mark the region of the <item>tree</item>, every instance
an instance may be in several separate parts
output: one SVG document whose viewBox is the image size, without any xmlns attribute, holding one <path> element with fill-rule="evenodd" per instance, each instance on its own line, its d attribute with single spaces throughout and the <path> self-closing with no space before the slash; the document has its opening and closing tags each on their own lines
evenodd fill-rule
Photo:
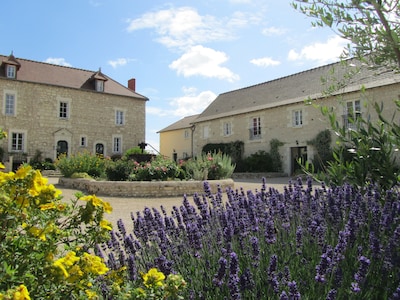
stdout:
<svg viewBox="0 0 400 300">
<path fill-rule="evenodd" d="M 357 58 L 363 61 L 367 55 L 374 66 L 385 66 L 390 69 L 400 69 L 400 7 L 399 0 L 371 0 L 367 1 L 359 0 L 342 1 L 330 0 L 296 0 L 291 4 L 295 9 L 300 11 L 307 16 L 316 19 L 312 24 L 314 27 L 329 27 L 340 36 L 349 41 L 347 49 L 343 54 L 343 58 Z"/>
<path fill-rule="evenodd" d="M 300 10 L 305 15 L 316 19 L 312 24 L 317 27 L 330 27 L 338 34 L 349 41 L 348 47 L 341 57 L 342 62 L 347 62 L 355 59 L 365 63 L 372 68 L 396 72 L 400 71 L 400 7 L 399 0 L 389 0 L 385 1 L 375 0 L 367 1 L 357 0 L 345 1 L 323 0 L 297 0 L 291 4 L 296 9 Z M 349 121 L 354 129 L 349 131 L 344 124 L 340 124 L 334 112 L 324 105 L 320 107 L 322 114 L 329 118 L 332 129 L 337 135 L 338 146 L 333 149 L 333 160 L 328 162 L 325 174 L 320 174 L 319 178 L 332 184 L 340 185 L 345 181 L 357 186 L 363 186 L 372 182 L 378 184 L 383 190 L 396 186 L 400 178 L 400 172 L 396 165 L 395 153 L 400 147 L 400 127 L 393 122 L 394 116 L 388 120 L 383 114 L 383 104 L 373 103 L 372 107 L 380 118 L 374 123 L 368 117 L 351 117 Z M 346 80 L 350 80 L 357 73 L 362 71 L 362 67 L 353 72 L 346 75 L 344 82 L 339 78 L 335 81 L 322 79 L 323 83 L 330 82 L 337 83 L 327 87 L 323 94 L 330 96 L 346 85 Z M 398 110 L 400 110 L 400 100 L 395 100 Z M 365 92 L 363 87 L 360 92 Z"/>
</svg>

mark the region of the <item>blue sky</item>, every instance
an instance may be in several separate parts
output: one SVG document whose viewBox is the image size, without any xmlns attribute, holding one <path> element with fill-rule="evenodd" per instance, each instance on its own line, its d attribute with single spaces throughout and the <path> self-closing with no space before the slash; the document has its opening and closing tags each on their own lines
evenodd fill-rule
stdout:
<svg viewBox="0 0 400 300">
<path fill-rule="evenodd" d="M 2 16 L 0 20 L 0 54 L 7 55 L 12 52 L 17 57 L 97 71 L 100 67 L 101 71 L 125 86 L 130 78 L 136 78 L 136 91 L 150 99 L 146 105 L 146 142 L 159 149 L 158 131 L 186 116 L 199 113 L 221 93 L 257 84 L 289 75 L 336 61 L 347 43 L 330 30 L 311 27 L 311 20 L 292 8 L 287 0 L 232 0 L 174 1 L 100 0 L 15 0 L 2 2 Z"/>
</svg>

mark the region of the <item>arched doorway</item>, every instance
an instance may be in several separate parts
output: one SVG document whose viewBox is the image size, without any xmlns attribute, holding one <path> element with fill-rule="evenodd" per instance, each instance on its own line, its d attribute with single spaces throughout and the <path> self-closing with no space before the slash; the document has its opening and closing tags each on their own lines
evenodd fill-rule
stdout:
<svg viewBox="0 0 400 300">
<path fill-rule="evenodd" d="M 97 143 L 95 146 L 95 153 L 98 155 L 104 155 L 104 144 L 100 143 Z"/>
<path fill-rule="evenodd" d="M 64 140 L 61 140 L 57 142 L 57 157 L 58 157 L 62 154 L 68 155 L 68 142 Z"/>
</svg>

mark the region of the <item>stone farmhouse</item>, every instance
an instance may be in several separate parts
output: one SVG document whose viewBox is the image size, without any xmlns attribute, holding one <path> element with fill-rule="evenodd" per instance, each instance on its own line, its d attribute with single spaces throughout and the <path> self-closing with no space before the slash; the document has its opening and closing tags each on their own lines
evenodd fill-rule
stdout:
<svg viewBox="0 0 400 300">
<path fill-rule="evenodd" d="M 0 146 L 3 150 L 3 162 L 9 162 L 20 163 L 28 160 L 39 150 L 44 158 L 56 159 L 62 152 L 70 155 L 84 150 L 108 156 L 119 154 L 145 141 L 145 105 L 148 98 L 135 92 L 135 79 L 128 80 L 128 88 L 122 85 L 100 71 L 91 71 L 16 58 L 12 54 L 8 56 L 0 56 L 0 95 L 2 102 L 0 118 L 0 127 L 7 132 L 8 137 L 0 142 Z"/>
<path fill-rule="evenodd" d="M 377 117 L 371 104 L 375 102 L 384 103 L 384 114 L 391 118 L 396 108 L 394 101 L 400 98 L 400 74 L 385 70 L 373 70 L 355 61 L 347 64 L 335 63 L 312 69 L 285 77 L 221 94 L 192 122 L 190 127 L 193 131 L 193 148 L 191 152 L 197 155 L 201 153 L 203 147 L 210 143 L 231 143 L 237 141 L 243 142 L 244 147 L 242 156 L 247 157 L 260 150 L 269 152 L 271 140 L 276 139 L 284 144 L 279 149 L 282 160 L 283 171 L 288 174 L 293 174 L 298 167 L 297 158 L 313 161 L 316 152 L 315 147 L 310 145 L 309 141 L 315 139 L 319 132 L 330 128 L 329 122 L 315 105 L 321 105 L 326 106 L 335 112 L 339 122 L 350 130 L 352 125 L 348 122 L 350 117 L 355 118 L 359 116 L 370 117 L 372 123 Z M 332 96 L 326 96 L 323 92 L 333 84 L 341 86 Z M 355 73 L 351 80 L 346 79 L 349 72 Z M 161 131 L 160 144 L 163 145 L 164 141 Z M 332 147 L 336 135 L 332 134 Z M 175 144 L 181 143 L 176 140 Z M 314 104 L 310 106 L 307 102 Z"/>
</svg>

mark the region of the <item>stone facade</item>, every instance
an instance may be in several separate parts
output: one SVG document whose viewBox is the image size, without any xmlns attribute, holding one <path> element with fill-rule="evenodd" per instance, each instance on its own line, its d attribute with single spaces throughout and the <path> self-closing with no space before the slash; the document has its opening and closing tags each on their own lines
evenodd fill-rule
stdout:
<svg viewBox="0 0 400 300">
<path fill-rule="evenodd" d="M 5 154 L 5 162 L 11 156 L 18 160 L 27 160 L 39 150 L 44 158 L 56 159 L 58 154 L 63 152 L 69 155 L 85 150 L 94 153 L 100 153 L 106 156 L 121 154 L 128 149 L 137 145 L 145 140 L 145 104 L 148 99 L 125 87 L 102 74 L 100 78 L 92 75 L 100 73 L 17 59 L 21 64 L 15 78 L 7 78 L 4 73 L 7 65 L 4 59 L 0 71 L 0 97 L 2 104 L 0 116 L 0 125 L 8 134 L 8 138 L 0 142 Z M 47 82 L 38 74 L 33 73 L 35 68 L 42 72 L 54 72 L 53 78 L 59 76 L 61 83 Z M 104 90 L 97 91 L 94 85 L 97 78 L 103 79 Z M 7 111 L 10 94 L 14 112 Z"/>
<path fill-rule="evenodd" d="M 298 158 L 310 161 L 314 160 L 317 151 L 309 142 L 317 137 L 318 133 L 331 128 L 329 120 L 322 115 L 319 107 L 324 106 L 335 112 L 339 124 L 349 127 L 348 120 L 350 111 L 361 115 L 372 122 L 378 121 L 373 107 L 374 103 L 384 103 L 384 109 L 383 114 L 390 120 L 397 109 L 394 101 L 399 99 L 400 79 L 400 74 L 389 70 L 372 70 L 353 62 L 346 65 L 338 63 L 320 67 L 267 82 L 221 94 L 192 122 L 193 127 L 193 155 L 199 155 L 206 144 L 229 143 L 239 141 L 243 142 L 244 148 L 243 159 L 259 151 L 269 152 L 271 140 L 276 139 L 284 144 L 279 149 L 283 166 L 283 172 L 289 175 L 294 174 L 299 167 L 297 162 Z M 322 93 L 328 88 L 322 84 L 321 78 L 325 78 L 327 84 L 339 82 L 344 85 L 329 97 Z M 347 74 L 356 70 L 352 78 L 348 79 Z M 335 144 L 335 134 L 331 132 L 333 147 Z M 394 122 L 399 122 L 399 116 L 395 116 Z M 306 99 L 311 101 L 312 105 L 306 103 Z"/>
</svg>

